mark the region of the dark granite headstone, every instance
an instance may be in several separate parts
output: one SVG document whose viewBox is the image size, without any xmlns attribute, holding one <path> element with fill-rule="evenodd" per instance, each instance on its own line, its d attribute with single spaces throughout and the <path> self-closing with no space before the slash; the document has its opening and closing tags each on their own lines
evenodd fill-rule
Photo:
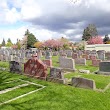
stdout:
<svg viewBox="0 0 110 110">
<path fill-rule="evenodd" d="M 22 67 L 21 64 L 15 61 L 10 61 L 9 64 L 10 72 L 19 73 L 23 72 L 22 71 Z"/>
<path fill-rule="evenodd" d="M 100 61 L 99 67 L 99 71 L 108 72 L 110 73 L 110 61 L 102 61 L 101 63 Z"/>
</svg>

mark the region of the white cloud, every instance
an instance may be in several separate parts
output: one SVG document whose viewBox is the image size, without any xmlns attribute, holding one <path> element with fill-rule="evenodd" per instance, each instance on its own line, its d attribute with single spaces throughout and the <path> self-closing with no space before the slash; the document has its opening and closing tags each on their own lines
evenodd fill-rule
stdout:
<svg viewBox="0 0 110 110">
<path fill-rule="evenodd" d="M 14 23 L 18 21 L 19 19 L 20 21 L 21 15 L 20 17 L 20 13 L 17 12 L 16 8 L 12 8 L 11 10 L 7 10 L 5 17 L 6 22 L 9 23 Z"/>
<path fill-rule="evenodd" d="M 40 16 L 41 16 L 42 12 L 41 14 L 41 9 L 39 5 L 37 4 L 36 0 L 26 0 L 22 3 L 21 10 L 22 19 L 26 19 L 24 20 L 36 18 Z"/>
<path fill-rule="evenodd" d="M 10 38 L 13 43 L 16 43 L 17 39 L 23 40 L 22 39 L 24 36 L 26 30 L 29 29 L 30 32 L 33 33 L 38 40 L 42 41 L 54 38 L 58 38 L 64 36 L 62 37 L 66 37 L 66 35 L 59 33 L 51 31 L 44 29 L 38 28 L 34 26 L 30 25 L 32 26 L 28 25 L 30 26 L 23 26 L 17 29 L 9 29 L 5 30 L 7 29 L 1 30 L 0 31 L 0 36 L 1 34 L 0 40 L 0 44 L 2 41 L 4 37 L 5 41 L 9 40 L 7 39 Z"/>
<path fill-rule="evenodd" d="M 104 29 L 108 31 L 110 28 L 108 25 L 108 20 L 110 13 L 110 1 L 108 0 L 44 0 L 0 0 L 0 24 L 6 23 L 5 24 L 11 23 L 12 24 L 17 22 L 18 21 L 22 21 L 30 23 L 28 24 L 33 24 L 37 26 L 24 26 L 17 29 L 12 29 L 0 30 L 0 35 L 1 33 L 0 40 L 4 37 L 7 39 L 9 36 L 15 43 L 17 38 L 22 38 L 24 33 L 27 28 L 40 40 L 44 40 L 52 38 L 58 38 L 61 36 L 71 35 L 70 36 L 72 39 L 74 35 L 74 39 L 77 39 L 81 38 L 79 34 L 83 34 L 80 32 L 82 32 L 85 26 L 89 23 L 91 23 L 101 24 L 102 29 L 99 31 L 103 31 L 104 27 L 103 29 L 102 25 L 108 26 L 107 29 Z M 76 2 L 74 1 L 78 1 L 74 4 L 71 4 L 71 1 Z M 103 19 L 104 17 L 105 16 L 108 18 Z M 39 28 L 38 29 L 38 24 L 41 27 Z M 102 18 L 103 22 L 101 20 Z M 98 29 L 100 27 L 99 25 Z M 103 24 L 100 23 L 102 22 Z"/>
</svg>

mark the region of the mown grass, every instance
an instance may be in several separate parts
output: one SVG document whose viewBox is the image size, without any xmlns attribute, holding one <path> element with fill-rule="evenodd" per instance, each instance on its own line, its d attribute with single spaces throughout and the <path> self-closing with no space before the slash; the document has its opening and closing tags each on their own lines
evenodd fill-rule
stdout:
<svg viewBox="0 0 110 110">
<path fill-rule="evenodd" d="M 0 75 L 1 78 L 1 73 L 2 75 L 3 77 L 3 73 L 8 76 L 10 74 L 10 79 L 16 79 L 21 78 L 32 82 L 41 84 L 46 86 L 47 87 L 40 91 L 39 91 L 22 98 L 18 99 L 7 104 L 2 105 L 0 106 L 0 110 L 109 110 L 110 106 L 110 91 L 108 91 L 104 93 L 91 90 L 78 88 L 73 87 L 61 84 L 54 83 L 48 82 L 41 80 L 36 79 L 27 77 L 22 75 L 16 74 L 7 73 L 5 74 L 5 70 L 2 74 L 1 72 Z M 24 88 L 6 93 L 7 95 L 2 94 L 0 97 L 1 102 L 2 102 L 15 97 L 23 93 L 25 93 L 36 88 L 37 87 L 26 87 L 28 88 Z M 3 80 L 5 78 L 1 79 Z"/>
<path fill-rule="evenodd" d="M 14 80 L 16 81 L 13 81 L 9 83 L 4 83 L 0 84 L 0 90 L 2 90 L 14 87 L 25 83 L 26 82 L 21 82 L 18 80 Z"/>
<path fill-rule="evenodd" d="M 0 110 L 109 110 L 110 108 L 110 89 L 109 89 L 105 92 L 100 92 L 87 89 L 77 88 L 67 85 L 60 84 L 48 82 L 47 81 L 39 80 L 34 78 L 30 78 L 23 75 L 15 74 L 10 73 L 5 71 L 4 72 L 0 71 L 0 82 L 4 82 L 14 80 L 14 79 L 16 80 L 20 78 L 26 80 L 46 86 L 43 90 L 36 92 L 27 96 L 11 102 L 7 104 L 0 106 Z M 65 75 L 65 78 L 71 79 L 71 78 L 75 76 L 75 77 L 80 75 L 80 77 L 83 77 L 95 80 L 97 88 L 101 88 L 102 90 L 109 82 L 110 84 L 110 76 L 105 76 L 94 74 L 83 74 L 76 72 L 72 72 L 70 73 Z M 86 66 L 76 66 L 76 69 L 87 69 L 91 71 L 92 72 L 96 71 L 99 68 L 97 67 L 92 67 L 90 61 L 88 61 Z M 54 56 L 56 57 L 52 57 L 53 62 L 53 66 L 57 67 L 59 66 L 58 61 L 58 57 Z M 31 89 L 29 88 L 28 88 L 29 90 Z"/>
<path fill-rule="evenodd" d="M 31 85 L 24 86 L 26 87 L 21 87 L 12 91 L 7 92 L 3 94 L 0 94 L 0 103 L 7 101 L 14 98 L 23 94 L 25 94 L 29 92 L 40 88 L 40 86 L 38 86 L 30 84 Z"/>
</svg>

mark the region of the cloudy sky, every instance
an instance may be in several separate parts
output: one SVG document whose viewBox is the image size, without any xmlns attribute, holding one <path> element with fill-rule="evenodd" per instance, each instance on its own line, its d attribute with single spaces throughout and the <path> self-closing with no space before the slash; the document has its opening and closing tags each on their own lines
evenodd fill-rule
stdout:
<svg viewBox="0 0 110 110">
<path fill-rule="evenodd" d="M 106 34 L 110 34 L 110 0 L 0 0 L 0 43 L 2 42 L 3 38 L 6 40 L 11 37 L 12 42 L 15 43 L 17 38 L 22 39 L 26 29 L 28 29 L 35 35 L 37 39 L 41 41 L 53 38 L 59 38 L 63 36 L 68 38 L 72 40 L 73 41 L 77 41 L 81 40 L 81 38 L 84 28 L 88 26 L 88 24 L 95 24 L 98 30 L 99 35 L 103 36 Z"/>
</svg>

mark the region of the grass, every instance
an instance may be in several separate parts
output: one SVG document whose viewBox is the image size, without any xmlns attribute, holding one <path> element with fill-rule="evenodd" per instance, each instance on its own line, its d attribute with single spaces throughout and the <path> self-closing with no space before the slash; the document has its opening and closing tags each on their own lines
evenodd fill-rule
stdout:
<svg viewBox="0 0 110 110">
<path fill-rule="evenodd" d="M 66 74 L 65 77 L 66 78 L 71 79 L 73 77 L 79 77 L 79 76 L 83 78 L 86 78 L 94 80 L 96 84 L 96 88 L 100 89 L 104 89 L 110 82 L 110 76 L 99 75 L 95 74 L 83 74 L 79 73 L 81 74 L 77 73 L 68 73 L 70 74 Z"/>
<path fill-rule="evenodd" d="M 42 90 L 26 96 L 17 100 L 11 102 L 7 104 L 3 105 L 0 106 L 0 110 L 109 110 L 110 108 L 110 89 L 109 89 L 103 93 L 104 92 L 100 92 L 87 89 L 77 88 L 67 85 L 59 84 L 45 81 L 36 79 L 34 78 L 30 78 L 26 76 L 17 74 L 13 74 L 9 72 L 4 71 L 0 71 L 0 83 L 3 83 L 7 81 L 17 80 L 20 78 L 29 81 L 46 86 L 46 88 L 42 89 Z M 72 72 L 68 74 L 65 74 L 65 78 L 66 78 L 70 79 L 75 76 L 76 77 L 80 75 L 80 77 L 83 77 L 95 80 L 97 88 L 102 89 L 109 83 L 110 83 L 110 76 L 106 76 L 94 74 L 83 74 L 76 72 Z M 17 96 L 21 93 L 25 93 L 26 92 L 34 89 L 34 87 L 28 87 L 25 89 L 19 89 L 20 93 L 16 92 L 17 90 L 14 92 L 12 92 L 16 94 L 15 96 L 12 94 L 7 93 L 7 95 L 5 96 L 1 95 L 0 99 L 1 101 L 6 100 L 9 98 L 6 96 L 10 95 L 9 99 Z M 91 71 L 92 72 L 96 71 L 99 68 L 97 67 L 92 67 L 91 65 L 91 61 L 87 61 L 87 65 L 85 66 L 80 66 L 76 65 L 76 69 L 87 69 Z M 58 57 L 54 56 L 56 57 L 52 57 L 53 62 L 53 66 L 57 67 L 59 66 L 58 61 Z"/>
<path fill-rule="evenodd" d="M 48 82 L 40 80 L 35 80 L 37 79 L 27 77 L 22 75 L 16 74 L 13 76 L 14 75 L 10 73 L 5 74 L 5 70 L 3 73 L 0 73 L 0 76 L 4 74 L 8 76 L 8 74 L 10 74 L 10 79 L 14 79 L 12 78 L 11 77 L 15 77 L 13 78 L 17 79 L 22 76 L 22 79 L 24 79 L 32 82 L 41 84 L 46 86 L 47 87 L 42 90 L 26 96 L 26 97 L 21 98 L 4 105 L 2 105 L 0 106 L 0 110 L 37 110 L 35 109 L 40 110 L 109 110 L 110 106 L 110 93 L 109 89 L 108 91 L 104 93 L 90 90 L 86 89 L 77 88 L 60 84 Z M 0 102 L 2 102 L 15 97 L 22 94 L 26 93 L 32 90 L 35 90 L 36 87 L 32 85 L 32 87 L 27 87 L 14 90 L 5 94 L 2 94 L 0 97 Z M 3 77 L 2 81 L 4 79 Z"/>
<path fill-rule="evenodd" d="M 41 87 L 34 85 L 30 84 L 30 85 L 23 87 L 21 87 L 12 91 L 6 92 L 8 93 L 0 94 L 0 103 L 5 102 L 3 101 L 7 101 L 21 95 L 29 92 L 37 89 Z"/>
<path fill-rule="evenodd" d="M 16 86 L 26 83 L 24 82 L 19 82 L 19 80 L 14 80 L 16 81 L 13 81 L 9 83 L 2 83 L 0 86 L 0 90 L 2 90 L 14 87 L 15 86 Z"/>
</svg>

